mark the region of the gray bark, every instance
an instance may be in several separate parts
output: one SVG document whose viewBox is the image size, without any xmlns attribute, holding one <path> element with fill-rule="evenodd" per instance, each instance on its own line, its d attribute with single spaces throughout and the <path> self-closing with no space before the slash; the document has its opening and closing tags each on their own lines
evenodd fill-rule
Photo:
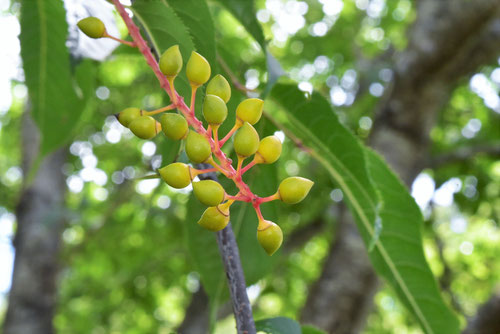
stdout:
<svg viewBox="0 0 500 334">
<path fill-rule="evenodd" d="M 381 153 L 408 186 L 429 160 L 430 132 L 436 122 L 437 114 L 446 105 L 453 90 L 460 80 L 469 76 L 482 65 L 493 62 L 500 52 L 500 2 L 496 0 L 469 1 L 465 0 L 421 0 L 416 2 L 417 18 L 409 31 L 409 43 L 406 49 L 394 55 L 393 82 L 387 89 L 375 113 L 375 120 L 370 140 L 371 146 Z M 366 320 L 367 310 L 372 303 L 372 293 L 367 293 L 363 299 L 353 294 L 353 286 L 364 292 L 371 292 L 377 281 L 366 256 L 359 234 L 348 234 L 345 226 L 354 224 L 351 216 L 347 216 L 340 224 L 339 235 L 332 245 L 321 275 L 308 296 L 302 315 L 302 321 L 319 327 L 330 333 L 343 334 L 359 333 Z M 335 268 L 340 263 L 345 263 L 342 268 Z M 346 233 L 349 241 L 344 240 Z"/>
<path fill-rule="evenodd" d="M 63 223 L 62 213 L 65 190 L 65 180 L 60 168 L 66 159 L 66 149 L 61 149 L 44 158 L 32 183 L 26 186 L 21 195 L 16 209 L 17 223 L 17 230 L 14 242 L 16 252 L 11 290 L 9 294 L 8 305 L 3 331 L 4 334 L 46 334 L 53 333 L 52 320 L 56 303 L 56 281 L 61 234 Z M 23 123 L 23 165 L 24 175 L 28 175 L 30 169 L 36 156 L 40 140 L 37 129 L 30 117 L 25 113 Z"/>
</svg>

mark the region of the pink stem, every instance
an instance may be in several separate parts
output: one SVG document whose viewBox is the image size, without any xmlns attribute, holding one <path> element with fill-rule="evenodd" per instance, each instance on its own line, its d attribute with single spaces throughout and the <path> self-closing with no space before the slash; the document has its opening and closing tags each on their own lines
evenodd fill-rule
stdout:
<svg viewBox="0 0 500 334">
<path fill-rule="evenodd" d="M 243 195 L 253 199 L 258 197 L 252 193 L 248 185 L 241 180 L 241 177 L 236 177 L 236 171 L 231 164 L 231 161 L 220 148 L 216 149 L 215 144 L 210 135 L 204 127 L 201 121 L 196 118 L 194 114 L 186 104 L 183 97 L 179 95 L 176 91 L 172 90 L 170 84 L 167 79 L 160 70 L 158 64 L 146 42 L 141 35 L 139 29 L 134 23 L 119 0 L 112 0 L 118 12 L 124 21 L 135 44 L 143 55 L 147 63 L 151 68 L 159 81 L 161 86 L 167 93 L 176 106 L 182 113 L 188 122 L 198 133 L 203 135 L 209 142 L 214 154 L 220 162 L 222 168 L 227 172 L 227 176 L 232 179 Z"/>
<path fill-rule="evenodd" d="M 257 163 L 255 162 L 257 161 L 253 160 L 248 164 L 241 170 L 241 174 L 243 174 L 251 168 Z"/>
</svg>

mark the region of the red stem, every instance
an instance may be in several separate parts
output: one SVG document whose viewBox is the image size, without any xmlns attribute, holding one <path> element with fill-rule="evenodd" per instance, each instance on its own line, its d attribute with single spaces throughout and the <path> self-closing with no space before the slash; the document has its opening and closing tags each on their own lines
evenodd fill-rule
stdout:
<svg viewBox="0 0 500 334">
<path fill-rule="evenodd" d="M 119 0 L 112 0 L 118 12 L 124 21 L 135 44 L 143 55 L 147 63 L 151 68 L 159 81 L 161 86 L 167 93 L 171 100 L 182 113 L 188 122 L 197 132 L 205 137 L 209 142 L 214 154 L 220 162 L 222 168 L 226 171 L 226 175 L 234 182 L 239 189 L 241 193 L 249 198 L 256 199 L 259 197 L 253 194 L 247 184 L 242 181 L 240 177 L 236 177 L 236 171 L 231 164 L 231 161 L 220 148 L 216 149 L 215 144 L 213 140 L 207 131 L 203 126 L 202 122 L 197 119 L 194 114 L 186 104 L 183 97 L 178 94 L 175 90 L 171 89 L 171 86 L 167 79 L 160 70 L 157 62 L 146 42 L 140 33 L 139 29 L 134 23 Z"/>
<path fill-rule="evenodd" d="M 255 162 L 257 161 L 253 160 L 248 164 L 241 170 L 241 174 L 243 174 L 251 168 L 257 163 Z"/>
</svg>

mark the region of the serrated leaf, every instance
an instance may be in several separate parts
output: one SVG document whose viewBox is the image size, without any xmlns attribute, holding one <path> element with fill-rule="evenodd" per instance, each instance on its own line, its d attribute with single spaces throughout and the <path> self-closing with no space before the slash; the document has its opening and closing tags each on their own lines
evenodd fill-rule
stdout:
<svg viewBox="0 0 500 334">
<path fill-rule="evenodd" d="M 261 46 L 262 50 L 266 50 L 265 40 L 263 32 L 261 27 L 257 20 L 254 5 L 254 1 L 228 0 L 216 0 L 220 3 L 225 7 L 236 17 L 246 29 Z"/>
<path fill-rule="evenodd" d="M 403 302 L 418 321 L 425 333 L 458 333 L 458 321 L 446 305 L 439 292 L 434 278 L 424 256 L 420 229 L 422 225 L 422 218 L 412 198 L 382 160 L 374 158 L 350 132 L 342 125 L 326 100 L 315 91 L 309 99 L 294 85 L 277 84 L 271 92 L 272 99 L 285 109 L 294 134 L 302 140 L 304 145 L 310 149 L 310 154 L 323 165 L 343 191 L 350 209 L 354 216 L 366 246 L 374 239 L 374 250 L 368 254 L 377 272 L 386 279 L 396 291 Z M 379 238 L 375 234 L 375 224 L 377 216 L 377 206 L 382 223 Z"/>
<path fill-rule="evenodd" d="M 256 327 L 257 331 L 262 331 L 268 334 L 302 334 L 301 328 L 298 322 L 292 319 L 284 317 L 275 317 L 277 318 L 272 318 L 260 320 L 255 322 Z"/>
<path fill-rule="evenodd" d="M 83 101 L 77 97 L 74 88 L 75 83 L 72 77 L 69 52 L 66 46 L 67 28 L 64 6 L 62 0 L 38 0 L 34 1 L 23 1 L 21 7 L 21 32 L 20 36 L 21 46 L 21 53 L 26 81 L 32 106 L 32 114 L 35 121 L 40 130 L 42 138 L 40 152 L 43 155 L 65 144 L 69 139 L 81 116 Z"/>
<path fill-rule="evenodd" d="M 168 4 L 173 8 L 176 13 L 188 28 L 197 51 L 206 58 L 211 65 L 213 69 L 217 66 L 216 59 L 215 36 L 214 27 L 211 14 L 205 0 L 167 0 Z"/>
</svg>

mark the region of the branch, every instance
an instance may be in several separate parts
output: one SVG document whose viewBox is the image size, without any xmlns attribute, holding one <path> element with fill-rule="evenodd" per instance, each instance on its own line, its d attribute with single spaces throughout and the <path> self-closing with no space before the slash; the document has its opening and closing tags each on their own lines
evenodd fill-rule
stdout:
<svg viewBox="0 0 500 334">
<path fill-rule="evenodd" d="M 473 146 L 461 147 L 454 151 L 441 154 L 430 158 L 428 165 L 432 168 L 436 168 L 453 163 L 466 161 L 479 155 L 485 155 L 490 156 L 493 158 L 500 158 L 500 143 L 495 143 L 491 144 L 484 144 Z"/>
<path fill-rule="evenodd" d="M 253 318 L 251 305 L 247 295 L 245 278 L 234 233 L 230 221 L 226 228 L 216 233 L 216 237 L 219 249 L 223 262 L 228 282 L 234 315 L 236 320 L 237 330 L 239 334 L 255 334 L 256 330 Z M 219 182 L 215 173 L 207 173 L 199 175 L 200 180 L 210 179 Z M 198 168 L 207 168 L 207 165 L 200 164 Z"/>
</svg>

